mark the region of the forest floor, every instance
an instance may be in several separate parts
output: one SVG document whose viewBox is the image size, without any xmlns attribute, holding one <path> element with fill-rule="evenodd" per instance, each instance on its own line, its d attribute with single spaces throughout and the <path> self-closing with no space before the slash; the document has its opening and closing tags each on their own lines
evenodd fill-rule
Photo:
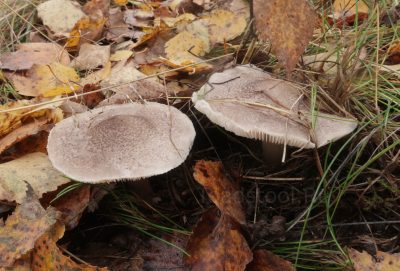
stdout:
<svg viewBox="0 0 400 271">
<path fill-rule="evenodd" d="M 374 256 L 384 251 L 392 256 L 400 252 L 400 34 L 400 7 L 393 1 L 382 0 L 355 7 L 352 1 L 310 1 L 317 12 L 318 22 L 296 67 L 291 70 L 271 50 L 271 43 L 257 39 L 257 23 L 250 27 L 248 22 L 260 12 L 248 12 L 247 26 L 229 42 L 214 42 L 208 52 L 201 52 L 197 43 L 180 45 L 190 53 L 180 54 L 168 42 L 177 34 L 169 29 L 183 29 L 178 20 L 171 22 L 167 31 L 154 34 L 140 24 L 154 24 L 167 13 L 158 6 L 174 1 L 133 1 L 111 1 L 112 8 L 124 11 L 139 10 L 134 27 L 126 28 L 123 40 L 102 33 L 93 43 L 125 52 L 111 60 L 107 59 L 113 69 L 123 61 L 131 62 L 146 76 L 158 76 L 159 82 L 174 90 L 172 97 L 157 99 L 177 107 L 192 120 L 196 133 L 193 146 L 186 160 L 178 167 L 166 173 L 135 182 L 127 180 L 101 184 L 89 184 L 73 181 L 41 192 L 39 196 L 42 206 L 68 209 L 76 217 L 68 221 L 65 234 L 57 243 L 60 250 L 78 263 L 108 268 L 112 270 L 186 270 L 183 257 L 188 254 L 186 245 L 196 225 L 210 215 L 208 210 L 216 204 L 210 195 L 210 188 L 200 184 L 192 175 L 198 161 L 219 161 L 223 167 L 223 176 L 238 184 L 247 223 L 241 231 L 251 250 L 267 250 L 290 262 L 298 270 L 350 270 L 357 259 L 351 257 L 349 250 L 365 251 Z M 207 82 L 211 74 L 223 71 L 226 67 L 250 63 L 277 78 L 303 86 L 302 94 L 310 102 L 312 110 L 332 113 L 358 120 L 358 126 L 351 134 L 318 149 L 303 149 L 287 146 L 285 163 L 264 162 L 261 142 L 238 136 L 214 124 L 204 115 L 195 109 L 190 99 L 191 95 Z M 36 9 L 44 0 L 0 0 L 0 53 L 18 51 L 18 44 L 36 41 L 57 43 L 66 48 L 72 59 L 77 57 L 79 50 L 67 44 L 82 45 L 82 40 L 60 38 L 43 25 L 46 15 L 39 18 Z M 0 90 L 1 114 L 10 109 L 42 103 L 46 110 L 56 110 L 44 104 L 51 100 L 58 108 L 66 95 L 45 96 L 47 92 L 32 93 L 18 88 L 8 68 L 2 68 Z M 35 132 L 25 132 L 23 138 L 6 143 L 0 139 L 1 160 L 4 164 L 34 152 L 46 152 L 48 130 L 40 128 Z M 96 82 L 75 90 L 77 94 L 93 91 L 89 99 L 74 100 L 91 108 L 103 100 L 109 93 L 99 94 L 99 90 L 123 85 L 127 81 L 112 81 L 109 70 L 107 75 Z M 210 1 L 175 1 L 188 4 L 185 10 L 194 14 L 192 20 L 205 20 L 223 2 L 241 2 L 237 1 L 221 1 L 210 7 L 205 6 Z M 21 202 L 4 197 L 0 183 L 0 216 L 9 219 Z M 16 127 L 3 128 L 10 118 L 0 115 L 2 138 Z M 81 80 L 89 74 L 107 69 L 105 63 L 101 69 L 81 70 L 77 77 Z M 30 115 L 29 119 L 23 119 L 18 129 L 44 117 Z M 46 125 L 58 122 L 55 111 L 47 114 Z M 351 6 L 344 12 L 329 2 L 343 2 Z M 236 28 L 227 27 L 226 32 L 236 31 L 243 12 L 232 23 Z M 145 5 L 153 6 L 152 15 L 147 15 Z M 249 9 L 261 1 L 245 2 Z M 29 77 L 29 71 L 15 71 L 21 75 Z M 96 25 L 76 29 L 80 33 Z M 92 1 L 100 10 L 101 1 Z M 194 74 L 189 63 L 196 63 Z M 201 270 L 218 270 L 208 266 Z M 192 7 L 188 2 L 202 3 Z M 162 61 L 149 61 L 164 56 Z M 8 65 L 0 56 L 1 65 Z M 144 100 L 157 100 L 152 96 Z M 0 181 L 4 176 L 0 168 Z M 237 268 L 223 270 L 245 270 Z"/>
</svg>

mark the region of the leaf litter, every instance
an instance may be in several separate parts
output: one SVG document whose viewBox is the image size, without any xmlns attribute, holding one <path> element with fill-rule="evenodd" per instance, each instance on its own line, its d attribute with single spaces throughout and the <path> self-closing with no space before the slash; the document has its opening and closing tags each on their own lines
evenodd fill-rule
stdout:
<svg viewBox="0 0 400 271">
<path fill-rule="evenodd" d="M 243 52 L 240 44 L 248 33 L 250 20 L 255 18 L 255 27 L 260 41 L 266 42 L 289 78 L 296 73 L 296 66 L 310 43 L 320 22 L 313 7 L 306 1 L 253 1 L 251 13 L 249 2 L 241 0 L 217 1 L 192 0 L 157 1 L 91 0 L 85 3 L 68 0 L 49 0 L 37 5 L 39 31 L 30 38 L 45 41 L 41 43 L 23 43 L 16 46 L 16 51 L 3 54 L 0 58 L 1 80 L 8 80 L 23 99 L 0 106 L 0 126 L 0 153 L 12 152 L 17 143 L 47 132 L 56 123 L 62 119 L 93 108 L 107 105 L 155 100 L 185 107 L 185 95 L 189 95 L 206 81 L 208 74 L 232 65 L 226 61 L 209 61 L 216 54 L 235 54 L 240 59 Z M 54 169 L 43 150 L 0 164 L 0 200 L 18 205 L 0 228 L 0 235 L 16 244 L 12 249 L 2 245 L 0 267 L 26 270 L 106 270 L 85 264 L 79 264 L 64 255 L 56 243 L 64 234 L 64 230 L 76 227 L 93 197 L 90 186 L 84 186 L 59 198 L 51 204 L 60 212 L 51 207 L 45 209 L 40 205 L 39 198 L 43 204 L 71 182 Z M 186 241 L 177 245 L 187 250 L 176 253 L 176 248 L 160 241 L 149 241 L 150 247 L 143 247 L 136 255 L 141 259 L 130 266 L 136 270 L 156 270 L 174 267 L 186 270 L 296 270 L 291 263 L 264 249 L 251 250 L 258 244 L 249 238 L 256 226 L 249 225 L 248 209 L 241 197 L 241 184 L 232 178 L 219 162 L 199 160 L 193 170 L 195 180 L 201 185 L 216 208 L 205 209 L 186 245 Z M 339 29 L 368 18 L 371 8 L 364 1 L 336 0 L 332 6 L 332 13 L 327 21 Z M 325 53 L 313 52 L 302 59 L 301 64 L 313 71 L 329 75 L 329 81 L 338 71 L 339 63 L 329 64 L 325 62 L 342 62 L 342 51 L 338 59 L 333 48 Z M 357 264 L 368 262 L 369 267 L 376 265 L 380 268 L 393 260 L 397 255 L 377 253 L 384 261 L 378 262 L 366 255 L 354 252 L 352 258 L 357 270 L 368 268 Z M 18 229 L 25 224 L 34 228 L 30 234 L 7 232 L 9 228 Z M 390 64 L 397 64 L 395 43 L 388 51 Z M 33 110 L 28 106 L 48 102 L 52 105 Z M 32 218 L 24 212 L 33 207 Z M 168 258 L 173 258 L 173 265 L 166 264 Z M 69 100 L 61 105 L 60 98 Z M 314 62 L 324 62 L 322 67 Z M 265 228 L 273 225 L 265 222 Z M 54 42 L 44 42 L 50 38 Z M 254 225 L 258 225 L 254 217 Z"/>
</svg>

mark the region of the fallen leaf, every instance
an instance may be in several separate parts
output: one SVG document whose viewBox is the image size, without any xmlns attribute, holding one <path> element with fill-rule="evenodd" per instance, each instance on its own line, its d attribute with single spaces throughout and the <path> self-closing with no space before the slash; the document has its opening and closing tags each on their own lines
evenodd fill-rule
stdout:
<svg viewBox="0 0 400 271">
<path fill-rule="evenodd" d="M 0 164 L 0 200 L 5 200 L 10 202 L 15 201 L 18 203 L 22 203 L 27 195 L 26 193 L 27 189 L 27 183 L 31 186 L 36 196 L 40 198 L 44 193 L 56 190 L 60 186 L 71 181 L 61 173 L 55 169 L 53 167 L 46 154 L 38 152 L 36 153 L 32 153 L 6 163 Z"/>
<path fill-rule="evenodd" d="M 313 35 L 313 31 L 318 17 L 310 5 L 307 0 L 300 0 L 296 1 L 290 0 L 271 0 L 267 1 L 261 0 L 255 0 L 253 8 L 259 38 L 264 41 L 270 41 L 272 51 L 276 56 L 279 62 L 286 68 L 287 76 L 293 71 L 300 57 L 303 53 Z"/>
<path fill-rule="evenodd" d="M 58 62 L 64 65 L 69 65 L 70 59 L 68 53 L 59 45 L 55 43 L 23 43 L 17 46 L 17 51 L 3 54 L 0 58 L 0 68 L 14 71 L 19 70 L 24 70 L 29 69 L 35 64 L 47 65 L 53 62 Z"/>
<path fill-rule="evenodd" d="M 226 10 L 214 10 L 208 15 L 201 18 L 207 22 L 209 30 L 209 39 L 211 44 L 222 43 L 229 41 L 239 36 L 243 33 L 246 28 L 247 24 L 245 17 Z"/>
<path fill-rule="evenodd" d="M 57 109 L 58 103 L 50 104 L 41 107 L 37 107 L 33 110 L 29 108 L 23 108 L 38 102 L 40 101 L 36 99 L 31 100 L 20 100 L 2 105 L 0 105 L 0 111 L 14 110 L 12 111 L 0 113 L 0 137 L 1 137 L 11 132 L 24 124 L 26 124 L 35 119 L 42 117 L 46 117 L 48 120 L 48 122 L 57 122 L 62 119 L 62 115 Z"/>
<path fill-rule="evenodd" d="M 41 117 L 41 118 L 33 120 L 33 121 L 21 126 L 17 128 L 0 139 L 0 154 L 15 144 L 29 137 L 49 128 L 47 124 L 48 124 L 49 121 L 47 117 Z"/>
<path fill-rule="evenodd" d="M 228 216 L 218 216 L 218 212 L 215 208 L 207 211 L 202 217 L 194 229 L 187 246 L 186 251 L 191 255 L 186 258 L 186 263 L 189 267 L 191 271 L 244 271 L 247 264 L 253 259 L 252 253 L 245 239 L 242 235 L 232 219 Z"/>
<path fill-rule="evenodd" d="M 60 35 L 64 35 L 67 33 L 69 33 L 78 21 L 86 16 L 77 2 L 68 0 L 50 0 L 43 3 L 39 4 L 37 8 L 38 16 L 49 29 L 56 34 Z"/>
<path fill-rule="evenodd" d="M 228 10 L 232 12 L 236 15 L 238 15 L 242 17 L 247 21 L 250 19 L 250 6 L 248 1 L 244 0 L 230 0 L 222 3 L 222 6 L 219 8 Z"/>
<path fill-rule="evenodd" d="M 109 12 L 110 4 L 110 0 L 90 0 L 86 2 L 82 9 L 87 15 L 90 15 L 97 14 L 99 10 L 105 18 L 106 17 L 107 17 Z"/>
<path fill-rule="evenodd" d="M 246 266 L 246 271 L 293 271 L 297 270 L 294 267 L 289 261 L 285 260 L 269 251 L 265 250 L 257 250 L 253 252 L 253 261 Z"/>
<path fill-rule="evenodd" d="M 160 58 L 163 62 L 165 64 L 173 68 L 179 68 L 184 66 L 193 64 L 197 63 L 199 64 L 184 69 L 182 70 L 191 73 L 209 71 L 212 67 L 212 65 L 205 63 L 199 63 L 203 60 L 198 56 L 202 56 L 210 50 L 209 41 L 205 42 L 204 38 L 201 38 L 192 33 L 188 31 L 182 31 L 170 40 L 166 42 L 165 47 L 166 58 Z"/>
<path fill-rule="evenodd" d="M 208 10 L 206 9 L 210 9 L 213 4 L 214 4 L 212 0 L 193 0 L 193 4 L 194 3 L 200 6 L 201 6 L 205 9 Z"/>
<path fill-rule="evenodd" d="M 334 18 L 336 19 L 340 19 L 345 17 L 349 17 L 353 16 L 357 14 L 368 14 L 369 12 L 369 8 L 363 0 L 335 0 L 332 7 L 333 8 Z"/>
<path fill-rule="evenodd" d="M 67 100 L 60 106 L 60 108 L 63 112 L 66 118 L 74 115 L 78 113 L 82 113 L 87 111 L 89 110 L 85 105 Z M 47 144 L 46 142 L 46 146 L 47 148 Z"/>
<path fill-rule="evenodd" d="M 239 186 L 227 177 L 223 170 L 223 166 L 221 162 L 216 162 L 200 160 L 196 163 L 193 174 L 196 181 L 202 185 L 210 198 L 217 207 L 224 213 L 230 216 L 241 224 L 246 224 L 246 219 Z"/>
<path fill-rule="evenodd" d="M 369 9 L 363 0 L 336 0 L 332 6 L 332 10 L 333 14 L 328 16 L 327 20 L 330 25 L 334 25 L 339 28 L 348 25 L 353 25 L 356 21 L 360 23 L 368 18 L 369 13 Z"/>
<path fill-rule="evenodd" d="M 165 23 L 166 25 L 167 26 L 173 28 L 171 27 L 177 28 L 181 28 L 189 23 L 193 21 L 197 18 L 196 16 L 190 13 L 185 13 L 175 17 L 161 17 L 160 16 L 159 21 Z M 159 26 L 160 26 L 160 23 L 154 23 Z"/>
<path fill-rule="evenodd" d="M 74 69 L 55 62 L 49 65 L 35 65 L 29 70 L 27 71 L 26 76 L 15 73 L 5 73 L 6 77 L 11 80 L 18 93 L 22 95 L 35 97 L 38 96 L 49 97 L 72 93 L 81 87 L 75 83 L 81 79 Z"/>
<path fill-rule="evenodd" d="M 119 6 L 125 6 L 128 2 L 128 0 L 113 0 L 114 3 Z"/>
<path fill-rule="evenodd" d="M 198 33 L 203 33 L 208 30 L 206 25 L 198 23 L 195 25 L 199 27 L 193 27 L 188 31 L 182 31 L 165 43 L 165 49 L 166 57 L 170 59 L 177 58 L 176 55 L 186 55 L 190 60 L 190 56 L 197 58 L 204 55 L 210 51 L 210 46 L 208 38 L 208 33 L 201 35 Z M 207 39 L 203 38 L 207 35 Z M 190 25 L 193 26 L 193 24 Z"/>
<path fill-rule="evenodd" d="M 166 65 L 160 64 L 153 64 L 145 65 L 147 64 L 142 64 L 140 67 L 140 71 L 145 74 L 148 75 L 155 75 L 161 73 L 163 73 L 162 77 L 163 76 L 167 77 L 165 78 L 177 76 L 179 74 L 177 71 L 173 72 L 167 72 L 170 70 Z"/>
<path fill-rule="evenodd" d="M 400 41 L 394 41 L 390 46 L 388 50 L 388 55 L 387 59 L 390 63 L 392 65 L 400 64 Z"/>
<path fill-rule="evenodd" d="M 110 61 L 116 62 L 129 59 L 133 54 L 133 51 L 127 50 L 119 50 L 115 52 L 110 56 Z"/>
<path fill-rule="evenodd" d="M 124 20 L 128 25 L 139 28 L 152 27 L 154 16 L 154 14 L 152 10 L 132 9 L 128 9 L 124 11 Z"/>
<path fill-rule="evenodd" d="M 98 14 L 88 17 L 84 17 L 78 21 L 70 32 L 69 37 L 65 46 L 68 48 L 74 48 L 86 43 L 90 43 L 96 41 L 101 38 L 102 33 L 106 22 L 106 20 L 100 12 Z"/>
<path fill-rule="evenodd" d="M 112 8 L 109 12 L 109 18 L 106 25 L 106 34 L 105 36 L 107 40 L 109 40 L 117 42 L 121 42 L 124 38 L 135 39 L 139 38 L 141 34 L 141 31 L 138 31 L 130 29 L 129 25 L 125 23 L 124 19 L 124 15 L 120 8 Z"/>
<path fill-rule="evenodd" d="M 100 86 L 95 84 L 86 84 L 83 89 L 82 93 L 86 93 L 86 95 L 79 97 L 75 99 L 71 99 L 71 101 L 74 101 L 86 106 L 88 108 L 92 109 L 98 105 L 99 103 L 105 99 L 105 96 L 102 91 L 95 92 L 91 93 L 88 93 L 99 89 L 100 89 Z"/>
<path fill-rule="evenodd" d="M 0 226 L 0 267 L 10 267 L 15 261 L 17 259 L 32 249 L 37 239 L 56 223 L 57 213 L 54 208 L 51 207 L 46 210 L 43 209 L 38 200 L 31 190 L 29 190 L 25 199 L 23 200 L 21 205 L 17 206 L 12 215 L 8 217 L 4 226 Z"/>
<path fill-rule="evenodd" d="M 31 253 L 29 252 L 22 256 L 18 259 L 15 261 L 13 265 L 7 268 L 4 268 L 0 267 L 0 271 L 31 271 L 31 261 L 32 261 L 31 257 Z"/>
<path fill-rule="evenodd" d="M 106 79 L 101 82 L 101 87 L 109 87 L 113 86 L 112 91 L 114 92 L 123 94 L 125 98 L 128 97 L 133 100 L 148 99 L 157 99 L 166 95 L 166 90 L 162 84 L 158 82 L 156 78 L 149 78 L 142 80 L 137 80 L 147 76 L 135 68 L 135 63 L 131 61 L 125 64 L 121 62 L 114 66 L 111 71 L 111 75 Z"/>
<path fill-rule="evenodd" d="M 79 54 L 76 58 L 72 61 L 71 66 L 79 70 L 91 70 L 96 68 L 100 66 L 105 66 L 109 62 L 110 58 L 110 46 L 102 46 L 94 44 L 85 43 L 80 47 Z"/>
<path fill-rule="evenodd" d="M 96 84 L 109 77 L 111 73 L 111 62 L 109 62 L 105 64 L 105 65 L 102 69 L 89 73 L 87 76 L 81 79 L 80 84 L 84 86 L 90 84 Z"/>
<path fill-rule="evenodd" d="M 349 253 L 350 258 L 353 262 L 355 271 L 368 271 L 372 270 L 377 271 L 389 271 L 400 270 L 400 253 L 396 253 L 392 254 L 387 252 L 377 251 L 375 258 L 373 257 L 365 251 L 360 252 L 354 249 L 350 248 Z"/>
<path fill-rule="evenodd" d="M 17 158 L 21 157 L 27 154 L 37 152 L 41 152 L 47 154 L 47 145 L 48 135 L 49 131 L 46 129 L 28 137 L 19 142 L 18 142 L 14 145 L 15 151 L 17 155 L 16 159 Z"/>
<path fill-rule="evenodd" d="M 21 126 L 22 124 L 23 113 L 27 112 L 28 110 L 19 110 L 15 111 L 12 111 L 0 114 L 0 136 L 2 136 Z M 8 103 L 3 105 L 0 105 L 0 110 L 5 110 L 22 107 L 30 104 L 32 103 L 28 100 L 16 100 L 18 101 Z"/>
<path fill-rule="evenodd" d="M 77 226 L 82 215 L 89 203 L 90 197 L 90 185 L 84 185 L 64 195 L 53 203 L 52 202 L 52 206 L 61 213 L 60 220 L 65 226 L 66 224 L 67 229 L 72 229 Z"/>
<path fill-rule="evenodd" d="M 32 253 L 32 271 L 45 271 L 49 270 L 58 271 L 107 271 L 107 268 L 101 268 L 93 266 L 86 264 L 79 264 L 75 262 L 69 257 L 65 256 L 58 247 L 55 243 L 64 235 L 65 227 L 60 223 L 56 223 L 54 227 L 50 229 L 47 233 L 40 237 L 36 242 L 34 251 Z"/>
<path fill-rule="evenodd" d="M 160 57 L 165 57 L 165 46 L 166 42 L 176 35 L 172 31 L 166 30 L 168 31 L 160 31 L 157 36 L 147 42 L 146 49 L 135 53 L 134 62 L 141 66 L 145 64 L 155 65 L 160 64 Z"/>
</svg>

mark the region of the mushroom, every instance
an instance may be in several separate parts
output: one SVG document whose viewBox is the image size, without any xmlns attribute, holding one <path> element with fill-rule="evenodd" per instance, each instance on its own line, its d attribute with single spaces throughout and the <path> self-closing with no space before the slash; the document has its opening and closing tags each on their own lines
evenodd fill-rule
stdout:
<svg viewBox="0 0 400 271">
<path fill-rule="evenodd" d="M 355 120 L 317 112 L 315 116 L 311 116 L 310 109 L 306 101 L 300 92 L 294 85 L 282 80 L 274 78 L 262 70 L 250 65 L 241 65 L 212 75 L 207 83 L 197 92 L 193 93 L 192 100 L 196 109 L 204 114 L 214 123 L 239 136 L 255 139 L 262 140 L 263 144 L 263 154 L 265 162 L 278 162 L 282 156 L 284 162 L 284 149 L 286 145 L 309 149 L 323 146 L 350 133 L 356 128 L 357 124 Z"/>
<path fill-rule="evenodd" d="M 106 106 L 72 116 L 56 124 L 49 135 L 47 148 L 50 160 L 55 168 L 71 178 L 80 181 L 90 183 L 98 183 L 124 179 L 139 179 L 164 173 L 180 165 L 187 157 L 194 141 L 195 131 L 192 123 L 187 116 L 174 107 L 152 102 L 147 102 L 143 104 L 136 103 Z"/>
</svg>

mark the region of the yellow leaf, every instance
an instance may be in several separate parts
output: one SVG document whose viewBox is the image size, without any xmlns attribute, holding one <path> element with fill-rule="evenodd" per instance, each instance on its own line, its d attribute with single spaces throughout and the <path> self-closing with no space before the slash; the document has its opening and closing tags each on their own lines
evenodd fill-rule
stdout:
<svg viewBox="0 0 400 271">
<path fill-rule="evenodd" d="M 198 37 L 192 33 L 187 31 L 183 31 L 178 34 L 167 42 L 165 45 L 165 53 L 168 58 L 174 58 L 176 54 L 186 53 L 190 55 L 199 56 L 203 56 L 209 49 L 209 45 L 202 39 Z"/>
<path fill-rule="evenodd" d="M 161 58 L 162 61 L 167 65 L 174 68 L 179 68 L 183 66 L 193 64 L 202 61 L 202 59 L 196 56 L 201 56 L 205 54 L 209 49 L 209 45 L 204 38 L 199 37 L 192 33 L 188 31 L 181 32 L 171 39 L 165 44 L 165 48 L 166 58 Z M 185 68 L 182 70 L 190 73 L 201 72 L 209 70 L 212 66 L 209 64 L 203 63 L 205 64 L 199 64 L 192 67 Z"/>
<path fill-rule="evenodd" d="M 80 84 L 84 86 L 88 84 L 96 84 L 107 78 L 111 73 L 111 62 L 108 62 L 103 68 L 97 71 L 95 71 L 89 74 L 81 80 Z"/>
<path fill-rule="evenodd" d="M 22 124 L 21 120 L 23 116 L 22 114 L 27 111 L 21 110 L 23 111 L 13 111 L 5 113 L 0 113 L 0 136 L 2 136 L 10 132 L 16 128 L 18 128 Z M 25 100 L 18 100 L 20 101 L 11 102 L 7 104 L 4 105 L 0 105 L 0 110 L 5 110 L 19 107 L 29 105 L 31 101 Z"/>
<path fill-rule="evenodd" d="M 38 96 L 49 97 L 71 93 L 79 89 L 79 85 L 75 84 L 81 79 L 74 69 L 59 63 L 53 63 L 49 65 L 34 65 L 26 74 L 26 76 L 14 73 L 6 73 L 6 75 L 12 82 L 18 93 L 26 96 L 30 96 L 34 97 Z"/>
<path fill-rule="evenodd" d="M 128 2 L 128 0 L 114 0 L 114 3 L 119 6 L 125 6 Z"/>
<path fill-rule="evenodd" d="M 71 93 L 79 88 L 79 86 L 73 83 L 79 81 L 80 77 L 79 76 L 74 69 L 57 63 L 55 63 L 48 66 L 38 66 L 37 72 L 39 76 L 41 76 L 48 79 L 42 81 L 40 86 L 42 90 L 41 93 L 44 97 L 50 97 L 65 94 Z"/>
<path fill-rule="evenodd" d="M 53 167 L 46 154 L 37 152 L 26 155 L 22 157 L 0 165 L 0 200 L 15 201 L 19 203 L 23 202 L 26 196 L 27 183 L 31 186 L 36 196 L 40 198 L 44 193 L 56 190 L 61 185 L 68 183 L 70 180 L 61 173 L 55 169 Z"/>
<path fill-rule="evenodd" d="M 240 16 L 230 11 L 222 10 L 216 10 L 212 12 L 211 11 L 210 15 L 203 17 L 202 20 L 206 20 L 209 26 L 209 39 L 212 44 L 218 43 L 222 43 L 233 39 L 241 35 L 244 31 L 246 29 L 247 23 L 244 15 Z"/>
<path fill-rule="evenodd" d="M 95 41 L 101 37 L 101 34 L 106 21 L 105 17 L 99 16 L 93 16 L 91 17 L 85 17 L 79 20 L 71 31 L 69 37 L 65 46 L 68 48 L 78 47 L 80 44 Z"/>
<path fill-rule="evenodd" d="M 114 61 L 115 62 L 123 60 L 126 60 L 133 55 L 133 51 L 127 50 L 118 50 L 110 56 L 110 61 Z"/>
</svg>

